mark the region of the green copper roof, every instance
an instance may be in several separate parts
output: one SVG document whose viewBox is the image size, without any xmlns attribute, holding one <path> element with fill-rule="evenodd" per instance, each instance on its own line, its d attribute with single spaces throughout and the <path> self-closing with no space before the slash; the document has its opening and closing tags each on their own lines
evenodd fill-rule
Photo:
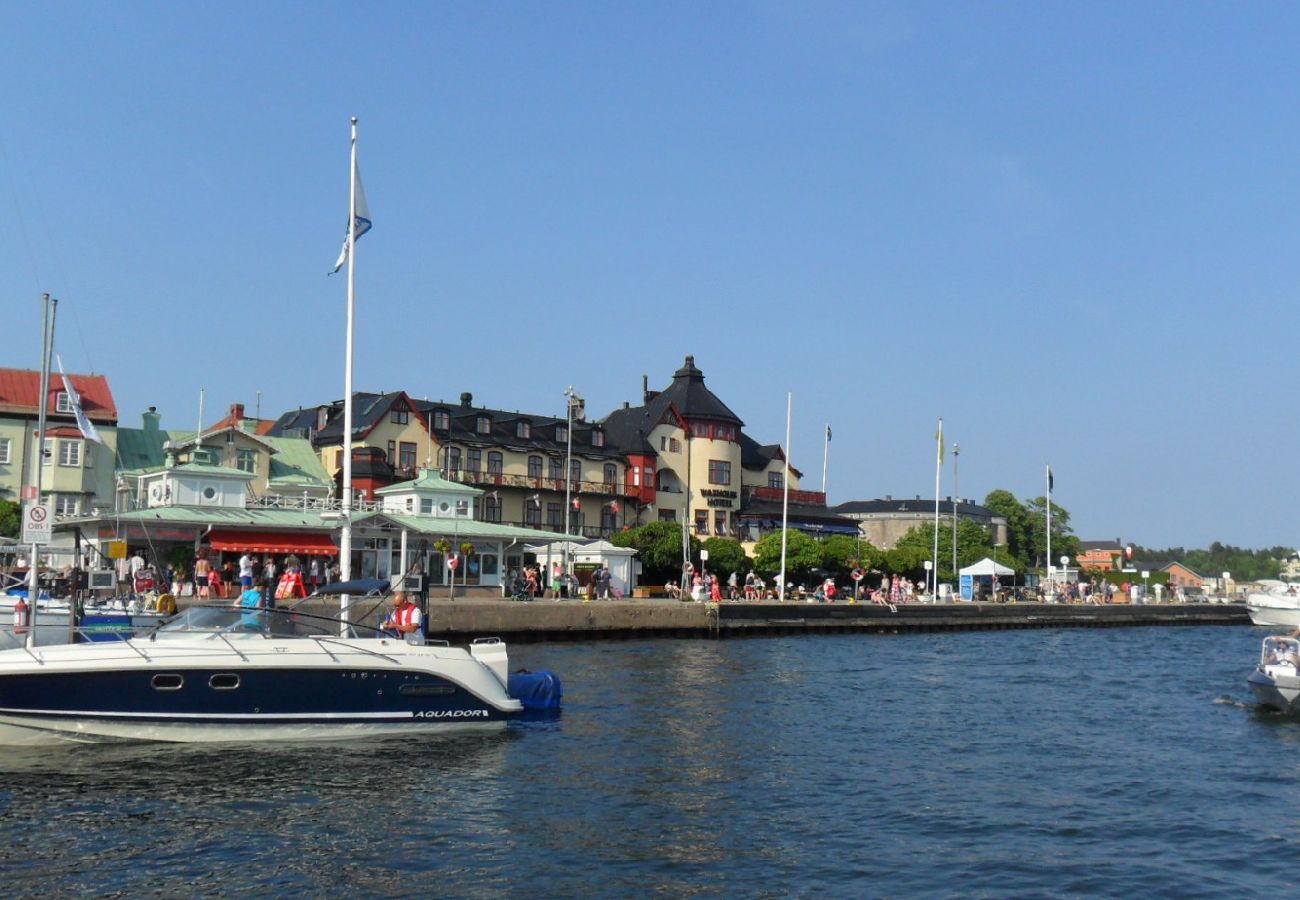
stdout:
<svg viewBox="0 0 1300 900">
<path fill-rule="evenodd" d="M 444 479 L 436 469 L 422 468 L 418 476 L 414 479 L 394 484 L 375 490 L 374 494 L 381 495 L 417 491 L 456 493 L 478 496 L 485 492 L 475 487 Z"/>
<path fill-rule="evenodd" d="M 331 531 L 338 527 L 338 521 L 325 522 L 321 519 L 319 510 L 250 509 L 221 507 L 163 506 L 95 517 L 60 520 L 55 530 L 65 530 L 69 526 L 93 522 L 130 524 L 147 526 L 184 525 L 241 526 L 251 528 L 290 528 L 299 530 L 308 528 Z"/>
<path fill-rule="evenodd" d="M 535 543 L 562 540 L 567 536 L 560 533 L 468 519 L 446 518 L 382 511 L 357 514 L 353 518 L 353 525 L 367 524 L 376 518 L 381 517 L 401 526 L 407 530 L 423 534 L 451 537 L 456 536 L 474 538 L 509 539 Z"/>
<path fill-rule="evenodd" d="M 332 487 L 332 480 L 308 440 L 301 438 L 265 437 L 260 438 L 276 451 L 270 458 L 269 484 L 280 486 L 285 485 L 303 485 L 328 488 Z"/>
</svg>

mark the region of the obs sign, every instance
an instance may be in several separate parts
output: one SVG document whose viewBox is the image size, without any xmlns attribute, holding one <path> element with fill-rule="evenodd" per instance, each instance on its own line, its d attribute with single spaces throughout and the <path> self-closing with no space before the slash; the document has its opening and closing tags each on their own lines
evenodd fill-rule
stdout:
<svg viewBox="0 0 1300 900">
<path fill-rule="evenodd" d="M 24 504 L 22 522 L 21 544 L 49 544 L 52 537 L 53 514 L 50 505 L 31 502 Z"/>
</svg>

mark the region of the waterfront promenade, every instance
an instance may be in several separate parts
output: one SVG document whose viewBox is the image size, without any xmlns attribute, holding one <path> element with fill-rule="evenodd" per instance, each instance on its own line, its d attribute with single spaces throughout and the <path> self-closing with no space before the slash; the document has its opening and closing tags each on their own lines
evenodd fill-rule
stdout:
<svg viewBox="0 0 1300 900">
<path fill-rule="evenodd" d="M 1242 604 L 1078 605 L 1035 603 L 903 604 L 895 614 L 879 605 L 752 602 L 697 603 L 666 600 L 564 601 L 543 600 L 519 602 L 496 599 L 430 599 L 427 626 L 428 636 L 459 642 L 490 634 L 514 642 L 616 640 L 649 637 L 668 637 L 717 639 L 756 636 L 858 632 L 891 633 L 1073 627 L 1109 627 L 1167 625 L 1247 625 L 1251 624 Z"/>
</svg>

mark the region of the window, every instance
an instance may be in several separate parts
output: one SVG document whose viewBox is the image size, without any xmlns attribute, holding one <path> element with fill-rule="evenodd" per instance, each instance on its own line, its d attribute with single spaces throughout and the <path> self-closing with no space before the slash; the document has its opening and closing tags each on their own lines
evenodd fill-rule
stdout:
<svg viewBox="0 0 1300 900">
<path fill-rule="evenodd" d="M 676 522 L 676 511 L 673 509 L 660 509 L 658 512 L 658 520 L 664 522 Z"/>
<path fill-rule="evenodd" d="M 541 456 L 533 455 L 528 457 L 528 476 L 531 478 L 541 478 L 543 471 L 543 462 Z"/>
<path fill-rule="evenodd" d="M 12 441 L 9 437 L 0 438 L 0 464 L 9 464 L 11 461 L 11 451 Z"/>
<path fill-rule="evenodd" d="M 423 515 L 432 515 L 434 510 L 434 500 L 431 498 L 420 498 L 420 513 Z"/>
<path fill-rule="evenodd" d="M 483 506 L 483 520 L 489 522 L 494 522 L 498 523 L 502 521 L 502 501 L 500 497 L 493 494 L 490 494 L 484 497 Z"/>
<path fill-rule="evenodd" d="M 604 505 L 601 510 L 601 527 L 604 532 L 613 532 L 617 527 L 617 511 L 610 505 Z"/>
<path fill-rule="evenodd" d="M 581 461 L 578 459 L 570 459 L 570 469 L 569 478 L 576 486 L 581 480 Z"/>
<path fill-rule="evenodd" d="M 681 448 L 680 442 L 677 438 L 673 438 L 669 440 L 669 448 L 670 452 L 680 452 Z"/>
<path fill-rule="evenodd" d="M 450 428 L 450 416 L 448 412 L 440 409 L 433 412 L 433 427 L 436 429 L 446 430 Z"/>
<path fill-rule="evenodd" d="M 710 423 L 704 422 L 690 422 L 691 430 L 691 436 L 697 438 L 709 438 L 711 430 Z"/>
<path fill-rule="evenodd" d="M 397 442 L 390 439 L 387 443 L 386 459 L 390 465 L 397 465 Z"/>
<path fill-rule="evenodd" d="M 478 448 L 472 448 L 467 451 L 466 469 L 470 472 L 477 472 L 481 471 L 482 465 L 482 451 Z"/>
<path fill-rule="evenodd" d="M 399 456 L 398 463 L 401 468 L 414 468 L 417 462 L 416 453 L 416 444 L 413 442 L 400 442 L 399 447 Z"/>
<path fill-rule="evenodd" d="M 632 487 L 640 487 L 641 483 L 641 467 L 637 466 L 633 466 L 631 469 L 632 481 Z"/>
<path fill-rule="evenodd" d="M 70 396 L 67 392 L 61 391 L 56 394 L 56 404 L 55 408 L 57 413 L 73 413 L 73 409 Z"/>
<path fill-rule="evenodd" d="M 526 439 L 531 437 L 531 424 L 526 421 L 518 421 L 516 428 L 516 437 Z"/>
<path fill-rule="evenodd" d="M 665 436 L 661 436 L 660 447 L 661 451 L 668 451 L 668 438 L 665 434 Z"/>
<path fill-rule="evenodd" d="M 561 459 L 557 457 L 549 457 L 548 478 L 555 480 L 561 480 L 563 477 L 563 463 Z"/>
<path fill-rule="evenodd" d="M 605 464 L 603 468 L 604 483 L 607 485 L 615 485 L 617 482 L 617 465 L 612 464 Z"/>
<path fill-rule="evenodd" d="M 697 534 L 702 534 L 707 535 L 709 531 L 708 509 L 695 510 L 695 530 Z"/>
<path fill-rule="evenodd" d="M 563 527 L 563 504 L 559 502 L 547 502 L 547 522 L 548 526 L 558 527 Z"/>
<path fill-rule="evenodd" d="M 555 440 L 558 442 L 567 442 L 568 438 L 568 429 L 566 425 L 557 425 L 555 432 Z"/>
<path fill-rule="evenodd" d="M 768 487 L 774 489 L 784 489 L 784 475 L 780 472 L 768 472 Z"/>
<path fill-rule="evenodd" d="M 525 525 L 540 526 L 541 522 L 541 507 L 539 501 L 531 498 L 525 502 Z"/>
<path fill-rule="evenodd" d="M 599 429 L 593 429 L 591 436 L 591 443 L 593 447 L 605 447 L 605 436 L 603 431 Z"/>
<path fill-rule="evenodd" d="M 395 408 L 390 411 L 390 422 L 394 424 L 404 425 L 409 423 L 410 414 L 408 409 L 397 409 Z"/>
<path fill-rule="evenodd" d="M 491 419 L 486 416 L 478 416 L 476 420 L 476 431 L 481 434 L 491 434 Z"/>
<path fill-rule="evenodd" d="M 54 439 L 50 438 L 43 439 L 42 465 L 52 465 L 54 454 Z"/>
<path fill-rule="evenodd" d="M 727 512 L 722 510 L 715 510 L 714 533 L 719 536 L 728 534 L 727 523 Z"/>
<path fill-rule="evenodd" d="M 490 474 L 499 475 L 503 473 L 503 454 L 499 451 L 490 451 L 487 456 L 487 469 Z"/>
<path fill-rule="evenodd" d="M 709 460 L 709 484 L 729 485 L 731 481 L 731 474 L 730 461 L 722 460 Z"/>
<path fill-rule="evenodd" d="M 454 474 L 459 472 L 461 468 L 461 450 L 457 447 L 450 447 L 447 452 L 447 466 L 449 471 Z"/>
<path fill-rule="evenodd" d="M 458 499 L 456 502 L 456 506 L 455 513 L 457 517 L 468 517 L 470 511 L 469 502 L 467 499 Z"/>
<path fill-rule="evenodd" d="M 79 467 L 81 463 L 81 456 L 82 442 L 79 440 L 59 440 L 59 465 L 67 467 Z"/>
<path fill-rule="evenodd" d="M 72 495 L 67 495 L 61 494 L 56 496 L 55 505 L 55 516 L 73 516 L 78 514 L 79 510 L 79 497 Z"/>
<path fill-rule="evenodd" d="M 718 425 L 716 428 L 716 439 L 720 440 L 735 441 L 735 430 L 733 425 Z"/>
<path fill-rule="evenodd" d="M 249 473 L 256 473 L 257 467 L 257 450 L 246 448 L 241 448 L 236 451 L 236 467 L 240 470 Z"/>
</svg>

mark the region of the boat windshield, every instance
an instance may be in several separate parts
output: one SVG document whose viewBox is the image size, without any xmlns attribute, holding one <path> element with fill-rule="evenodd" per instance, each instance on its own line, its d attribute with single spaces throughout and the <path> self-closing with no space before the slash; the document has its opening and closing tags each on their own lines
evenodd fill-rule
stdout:
<svg viewBox="0 0 1300 900">
<path fill-rule="evenodd" d="M 259 633 L 279 637 L 338 636 L 339 622 L 335 619 L 307 614 L 291 610 L 218 606 L 192 606 L 158 628 L 158 635 L 173 636 L 183 633 Z"/>
<path fill-rule="evenodd" d="M 1264 639 L 1261 661 L 1261 665 L 1287 665 L 1300 670 L 1300 641 L 1290 637 L 1276 636 Z"/>
</svg>

